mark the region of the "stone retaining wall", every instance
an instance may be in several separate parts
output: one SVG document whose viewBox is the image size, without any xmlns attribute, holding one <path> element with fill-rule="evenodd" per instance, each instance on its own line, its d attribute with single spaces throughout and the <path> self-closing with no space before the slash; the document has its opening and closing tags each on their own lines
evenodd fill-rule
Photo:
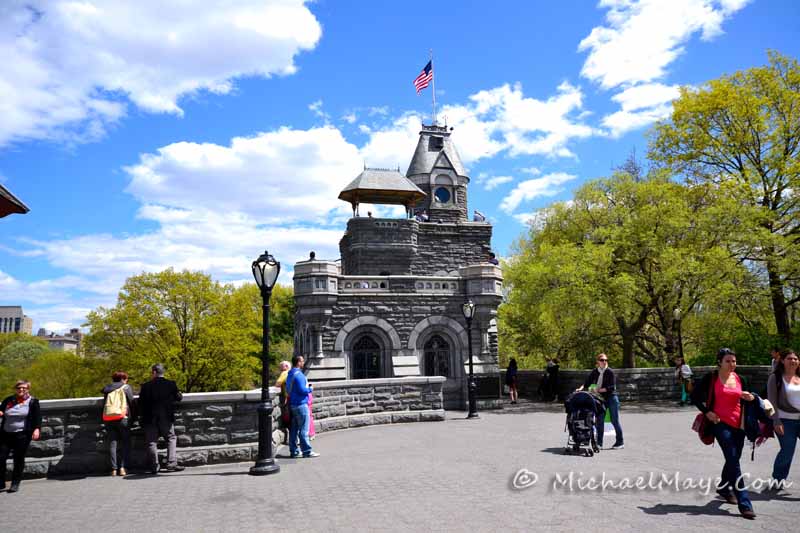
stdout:
<svg viewBox="0 0 800 533">
<path fill-rule="evenodd" d="M 618 369 L 614 368 L 618 391 L 621 401 L 649 402 L 654 401 L 679 401 L 680 393 L 675 378 L 675 370 L 671 368 Z M 521 398 L 538 399 L 537 391 L 545 373 L 544 371 L 522 370 L 518 372 L 518 390 Z M 582 385 L 590 370 L 578 370 L 569 369 L 559 371 L 558 397 L 563 400 L 570 393 Z M 770 366 L 743 366 L 737 366 L 737 372 L 750 380 L 752 391 L 761 395 L 766 389 L 766 384 L 770 370 Z M 699 380 L 703 375 L 717 367 L 692 367 L 694 378 Z M 505 371 L 502 371 L 502 379 L 505 384 Z"/>
<path fill-rule="evenodd" d="M 444 420 L 442 389 L 444 377 L 414 377 L 319 383 L 314 386 L 314 413 L 317 432 L 384 424 Z M 257 454 L 257 407 L 260 400 L 260 390 L 248 391 L 185 394 L 176 413 L 175 428 L 178 440 L 178 462 L 188 466 L 253 460 Z M 47 475 L 78 475 L 101 474 L 109 470 L 107 434 L 101 422 L 102 397 L 41 401 L 43 420 L 41 439 L 31 443 L 26 462 L 26 477 L 39 477 Z M 132 430 L 131 469 L 143 468 L 146 459 L 143 430 L 137 425 Z M 283 442 L 283 432 L 279 429 L 280 407 L 278 403 L 278 389 L 273 389 L 273 442 Z"/>
</svg>

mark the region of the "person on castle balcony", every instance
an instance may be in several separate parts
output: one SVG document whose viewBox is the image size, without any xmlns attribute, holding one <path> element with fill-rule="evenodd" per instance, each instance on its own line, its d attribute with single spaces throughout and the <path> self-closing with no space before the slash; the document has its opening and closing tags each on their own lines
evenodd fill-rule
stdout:
<svg viewBox="0 0 800 533">
<path fill-rule="evenodd" d="M 489 260 L 488 258 L 487 262 L 494 265 L 499 265 L 499 261 L 496 257 L 495 253 L 491 252 L 489 254 Z"/>
</svg>

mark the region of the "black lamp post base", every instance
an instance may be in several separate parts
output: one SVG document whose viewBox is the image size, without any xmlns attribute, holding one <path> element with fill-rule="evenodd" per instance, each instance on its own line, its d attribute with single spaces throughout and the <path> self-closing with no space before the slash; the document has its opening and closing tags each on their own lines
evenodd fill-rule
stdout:
<svg viewBox="0 0 800 533">
<path fill-rule="evenodd" d="M 271 459 L 260 460 L 255 463 L 257 464 L 250 468 L 249 473 L 251 475 L 257 476 L 273 474 L 280 472 L 280 466 L 275 463 L 274 459 L 270 458 Z"/>
</svg>

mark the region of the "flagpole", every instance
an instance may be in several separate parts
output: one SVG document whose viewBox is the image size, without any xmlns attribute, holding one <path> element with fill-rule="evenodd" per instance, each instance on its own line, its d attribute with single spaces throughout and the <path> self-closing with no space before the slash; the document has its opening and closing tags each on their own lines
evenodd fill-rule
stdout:
<svg viewBox="0 0 800 533">
<path fill-rule="evenodd" d="M 435 72 L 433 62 L 433 53 L 431 48 L 430 51 L 430 55 L 431 69 L 433 70 L 432 83 L 432 97 L 433 119 L 433 126 L 437 125 L 436 114 L 435 88 Z"/>
</svg>

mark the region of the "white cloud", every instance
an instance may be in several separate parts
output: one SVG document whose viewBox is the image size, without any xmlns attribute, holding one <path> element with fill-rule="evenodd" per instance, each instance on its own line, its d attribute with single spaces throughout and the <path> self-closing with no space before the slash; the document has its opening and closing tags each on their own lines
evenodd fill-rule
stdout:
<svg viewBox="0 0 800 533">
<path fill-rule="evenodd" d="M 639 128 L 668 117 L 672 111 L 671 102 L 679 96 L 679 86 L 668 86 L 658 83 L 652 83 L 633 86 L 613 96 L 612 100 L 620 104 L 621 110 L 603 117 L 602 124 L 610 130 L 611 136 L 618 137 L 631 130 Z"/>
<path fill-rule="evenodd" d="M 139 164 L 125 168 L 132 179 L 127 190 L 146 204 L 155 204 L 190 210 L 206 210 L 210 212 L 241 212 L 262 223 L 285 223 L 300 220 L 309 221 L 319 219 L 332 209 L 340 190 L 361 171 L 362 161 L 357 148 L 345 140 L 338 129 L 327 126 L 308 130 L 293 130 L 286 128 L 249 137 L 235 137 L 228 146 L 206 143 L 179 142 L 163 147 L 155 154 L 142 154 Z"/>
<path fill-rule="evenodd" d="M 97 0 L 32 0 L 28 2 L 13 1 L 0 10 L 0 87 L 0 146 L 23 139 L 85 140 L 103 136 L 106 127 L 124 116 L 127 100 L 146 111 L 181 114 L 180 98 L 203 90 L 219 94 L 230 93 L 238 77 L 284 75 L 295 72 L 294 56 L 315 46 L 321 35 L 320 25 L 302 0 L 210 0 L 194 4 L 188 14 L 185 3 L 148 0 L 105 2 Z"/>
<path fill-rule="evenodd" d="M 349 124 L 353 124 L 357 121 L 357 116 L 355 112 L 350 112 L 350 113 L 343 114 L 342 119 Z"/>
<path fill-rule="evenodd" d="M 320 118 L 324 119 L 326 123 L 330 119 L 330 115 L 323 110 L 323 101 L 320 99 L 308 105 L 308 109 L 315 115 Z"/>
<path fill-rule="evenodd" d="M 541 172 L 542 173 L 540 169 L 536 167 L 525 167 L 520 169 L 520 171 L 531 175 L 536 176 L 541 175 Z"/>
<path fill-rule="evenodd" d="M 515 179 L 510 176 L 498 176 L 486 179 L 483 183 L 485 191 L 489 191 L 494 189 L 503 184 L 511 182 Z"/>
<path fill-rule="evenodd" d="M 583 96 L 580 89 L 565 82 L 558 87 L 555 95 L 545 100 L 526 97 L 520 84 L 502 86 L 471 95 L 469 103 L 461 105 L 447 105 L 440 110 L 439 119 L 453 128 L 459 154 L 464 164 L 468 165 L 478 160 L 495 156 L 506 150 L 511 157 L 523 155 L 544 155 L 550 157 L 570 157 L 574 155 L 568 147 L 571 140 L 589 137 L 600 132 L 579 121 L 576 115 L 581 113 Z M 371 132 L 371 139 L 361 151 L 368 165 L 394 167 L 399 163 L 402 169 L 410 160 L 409 143 L 413 147 L 417 141 L 422 119 L 421 115 L 406 113 L 384 128 L 362 128 L 362 132 Z"/>
<path fill-rule="evenodd" d="M 684 50 L 684 45 L 698 31 L 703 40 L 710 40 L 722 33 L 722 22 L 747 5 L 747 0 L 643 0 L 601 0 L 600 7 L 610 9 L 606 16 L 607 25 L 593 28 L 590 34 L 580 42 L 578 50 L 590 52 L 581 71 L 582 76 L 599 83 L 605 89 L 656 80 L 664 76 L 667 68 Z"/>
<path fill-rule="evenodd" d="M 500 209 L 511 215 L 523 201 L 529 201 L 541 197 L 551 197 L 563 191 L 562 185 L 567 182 L 576 179 L 577 176 L 560 172 L 545 175 L 539 178 L 523 181 L 503 199 L 500 205 Z"/>
<path fill-rule="evenodd" d="M 372 131 L 368 128 L 364 133 L 370 133 L 370 138 L 366 145 L 360 150 L 363 161 L 370 167 L 394 168 L 400 166 L 402 172 L 404 173 L 409 163 L 418 139 L 421 126 L 421 118 L 413 114 L 405 114 L 397 119 L 388 127 Z"/>
</svg>

